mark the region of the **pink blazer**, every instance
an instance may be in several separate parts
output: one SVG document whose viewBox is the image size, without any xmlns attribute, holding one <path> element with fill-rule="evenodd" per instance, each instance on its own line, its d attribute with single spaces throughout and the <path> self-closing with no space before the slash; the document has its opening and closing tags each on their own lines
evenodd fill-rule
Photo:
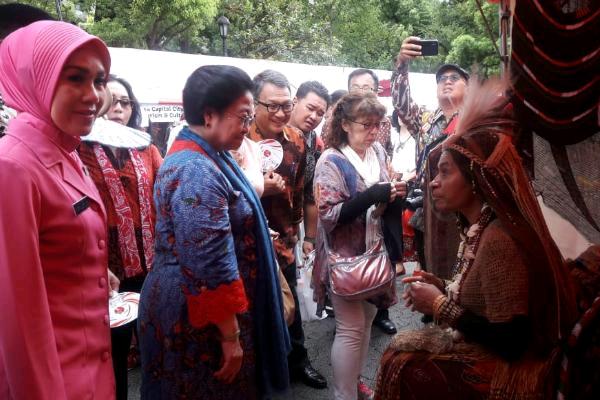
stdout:
<svg viewBox="0 0 600 400">
<path fill-rule="evenodd" d="M 60 133 L 31 127 L 0 139 L 0 313 L 0 399 L 47 399 L 51 400 L 74 399 L 113 399 L 115 390 L 111 358 L 107 279 L 106 214 L 95 187 L 78 165 L 79 161 L 72 156 L 76 142 Z M 86 195 L 89 201 L 84 200 L 73 206 Z"/>
</svg>

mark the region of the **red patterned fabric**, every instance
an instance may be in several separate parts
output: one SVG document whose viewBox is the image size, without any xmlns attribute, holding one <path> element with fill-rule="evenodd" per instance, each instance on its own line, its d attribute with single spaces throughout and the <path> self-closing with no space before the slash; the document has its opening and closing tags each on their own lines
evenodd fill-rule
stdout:
<svg viewBox="0 0 600 400">
<path fill-rule="evenodd" d="M 136 149 L 130 149 L 130 156 L 133 163 L 137 178 L 139 195 L 141 224 L 143 243 L 143 249 L 148 271 L 151 269 L 154 257 L 154 228 L 153 223 L 151 202 L 152 196 L 152 185 L 150 182 L 148 174 L 143 161 L 139 153 Z"/>
<path fill-rule="evenodd" d="M 197 328 L 202 328 L 210 324 L 215 324 L 223 321 L 226 317 L 244 312 L 248 310 L 248 302 L 242 280 L 238 279 L 228 284 L 221 284 L 213 290 L 206 289 L 202 291 L 197 295 L 186 295 L 190 323 Z"/>
<path fill-rule="evenodd" d="M 409 210 L 405 209 L 402 214 L 403 243 L 404 252 L 403 253 L 403 262 L 410 262 L 419 261 L 415 251 L 415 238 L 414 240 L 415 233 L 413 227 L 409 223 L 410 218 L 414 215 L 414 211 Z"/>
<path fill-rule="evenodd" d="M 119 235 L 119 246 L 126 277 L 132 277 L 144 273 L 140 259 L 135 234 L 135 229 L 132 210 L 128 204 L 126 194 L 118 174 L 112 165 L 101 145 L 94 144 L 94 153 L 101 168 L 104 179 L 107 186 L 116 212 L 119 217 L 117 227 Z M 151 189 L 147 171 L 137 149 L 129 149 L 130 156 L 134 166 L 138 182 L 141 224 L 144 252 L 147 268 L 150 269 L 154 256 L 154 230 L 150 200 L 151 196 Z"/>
<path fill-rule="evenodd" d="M 414 237 L 414 230 L 412 226 L 411 226 L 409 222 L 411 218 L 414 214 L 415 212 L 411 210 L 407 209 L 406 208 L 403 212 L 402 219 L 403 235 L 405 236 Z"/>
<path fill-rule="evenodd" d="M 454 354 L 444 354 L 438 355 L 422 351 L 412 352 L 401 352 L 388 348 L 382 357 L 375 398 L 377 400 L 417 400 L 421 399 L 472 400 L 483 400 L 489 398 L 491 383 L 499 361 L 495 358 Z M 384 380 L 382 374 L 391 374 L 395 374 L 393 382 Z"/>
</svg>

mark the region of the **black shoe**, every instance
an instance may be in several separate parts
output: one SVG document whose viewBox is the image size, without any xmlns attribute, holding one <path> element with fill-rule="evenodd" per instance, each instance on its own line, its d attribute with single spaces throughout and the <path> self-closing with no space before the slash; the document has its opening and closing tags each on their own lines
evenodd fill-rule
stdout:
<svg viewBox="0 0 600 400">
<path fill-rule="evenodd" d="M 323 389 L 327 388 L 327 381 L 318 371 L 313 368 L 311 364 L 307 361 L 302 367 L 300 367 L 294 371 L 293 378 L 300 380 L 306 385 L 313 388 L 318 389 Z"/>
<path fill-rule="evenodd" d="M 395 325 L 391 320 L 387 319 L 377 319 L 373 321 L 373 325 L 378 327 L 380 329 L 385 333 L 390 335 L 398 333 Z"/>
</svg>

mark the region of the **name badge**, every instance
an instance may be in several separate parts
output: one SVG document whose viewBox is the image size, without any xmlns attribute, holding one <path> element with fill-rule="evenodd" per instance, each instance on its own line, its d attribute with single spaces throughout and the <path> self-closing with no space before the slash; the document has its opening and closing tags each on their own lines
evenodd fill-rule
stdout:
<svg viewBox="0 0 600 400">
<path fill-rule="evenodd" d="M 75 215 L 79 215 L 88 208 L 90 207 L 90 200 L 88 196 L 84 196 L 84 197 L 77 201 L 78 202 L 73 203 L 73 207 L 75 214 Z"/>
</svg>

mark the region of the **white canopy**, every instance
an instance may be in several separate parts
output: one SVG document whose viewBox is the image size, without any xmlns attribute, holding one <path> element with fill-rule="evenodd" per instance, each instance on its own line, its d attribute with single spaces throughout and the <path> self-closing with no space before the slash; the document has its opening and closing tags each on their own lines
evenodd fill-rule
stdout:
<svg viewBox="0 0 600 400">
<path fill-rule="evenodd" d="M 232 58 L 124 48 L 110 48 L 112 63 L 111 72 L 127 80 L 131 84 L 138 99 L 143 104 L 181 104 L 181 93 L 187 78 L 194 70 L 203 65 L 232 65 L 243 69 L 252 77 L 266 69 L 274 69 L 284 74 L 295 89 L 304 81 L 316 80 L 322 83 L 330 92 L 340 89 L 347 89 L 347 77 L 355 68 L 329 66 L 321 66 L 262 60 Z M 432 110 L 437 108 L 435 74 L 410 73 L 409 77 L 411 86 L 411 93 L 415 102 Z M 392 71 L 374 70 L 380 80 L 390 79 Z M 381 101 L 387 106 L 389 115 L 392 111 L 391 99 L 383 97 Z"/>
<path fill-rule="evenodd" d="M 147 118 L 152 112 L 161 113 L 167 119 L 177 120 L 176 116 L 180 113 L 181 96 L 182 90 L 189 75 L 197 68 L 203 65 L 232 65 L 243 69 L 252 77 L 266 69 L 274 69 L 285 75 L 295 90 L 303 81 L 318 80 L 331 92 L 340 89 L 347 89 L 347 77 L 355 68 L 329 66 L 320 66 L 263 60 L 231 58 L 123 48 L 110 48 L 112 63 L 111 72 L 127 80 L 131 84 L 138 99 L 143 106 Z M 565 257 L 575 257 L 591 244 L 572 225 L 540 202 L 552 235 Z M 409 73 L 412 99 L 418 104 L 432 110 L 437 108 L 435 74 Z M 392 71 L 374 70 L 380 80 L 390 79 Z M 393 110 L 390 97 L 380 97 L 381 102 L 387 107 L 389 115 Z"/>
</svg>

